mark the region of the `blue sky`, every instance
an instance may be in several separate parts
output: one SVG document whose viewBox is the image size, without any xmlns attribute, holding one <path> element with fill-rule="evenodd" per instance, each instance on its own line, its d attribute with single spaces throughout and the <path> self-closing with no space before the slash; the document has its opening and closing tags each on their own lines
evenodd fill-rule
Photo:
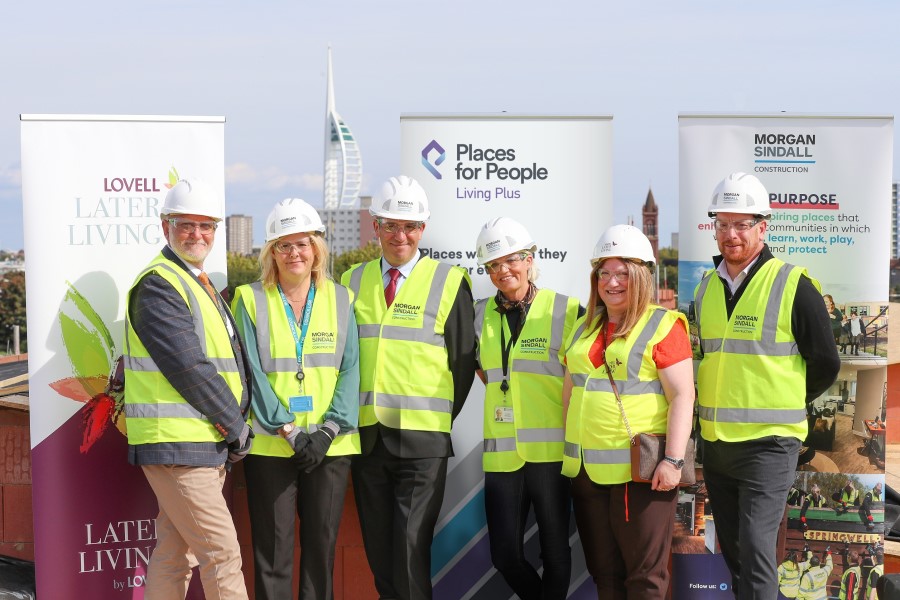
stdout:
<svg viewBox="0 0 900 600">
<path fill-rule="evenodd" d="M 5 76 L 0 95 L 0 249 L 22 248 L 19 113 L 224 115 L 226 119 L 226 200 L 229 213 L 253 214 L 259 243 L 264 216 L 276 201 L 294 195 L 321 204 L 326 47 L 333 46 L 337 108 L 359 140 L 365 171 L 363 193 L 372 193 L 381 181 L 397 173 L 399 162 L 399 115 L 406 113 L 493 112 L 614 115 L 614 219 L 640 218 L 640 208 L 650 186 L 661 209 L 661 245 L 667 245 L 677 224 L 677 116 L 679 112 L 777 112 L 894 115 L 900 106 L 900 51 L 895 40 L 900 9 L 896 2 L 771 1 L 615 2 L 458 1 L 431 3 L 397 0 L 365 1 L 203 0 L 118 2 L 90 0 L 74 3 L 37 1 L 4 3 L 0 20 L 0 48 Z M 895 181 L 899 154 L 894 151 Z"/>
</svg>

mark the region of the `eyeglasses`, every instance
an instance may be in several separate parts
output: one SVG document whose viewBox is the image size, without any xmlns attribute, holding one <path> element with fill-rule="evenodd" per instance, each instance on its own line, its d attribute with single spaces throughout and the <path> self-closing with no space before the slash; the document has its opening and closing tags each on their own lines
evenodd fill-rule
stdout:
<svg viewBox="0 0 900 600">
<path fill-rule="evenodd" d="M 512 254 L 504 260 L 485 263 L 483 266 L 488 273 L 493 274 L 500 272 L 501 268 L 505 265 L 510 271 L 518 263 L 526 259 L 529 255 L 525 253 Z"/>
<path fill-rule="evenodd" d="M 605 283 L 610 281 L 610 279 L 614 279 L 620 283 L 625 283 L 629 281 L 629 271 L 624 271 L 612 272 L 601 268 L 598 272 L 598 276 L 600 281 Z"/>
<path fill-rule="evenodd" d="M 733 221 L 728 221 L 714 220 L 714 225 L 717 232 L 724 233 L 732 228 L 739 233 L 744 233 L 757 225 L 762 220 L 757 218 L 752 219 Z"/>
<path fill-rule="evenodd" d="M 378 221 L 379 227 L 389 234 L 394 234 L 402 230 L 405 235 L 411 235 L 422 228 L 424 222 L 389 222 L 379 219 Z"/>
<path fill-rule="evenodd" d="M 273 246 L 276 251 L 281 254 L 290 254 L 295 247 L 300 254 L 311 246 L 309 240 L 302 240 L 304 241 L 292 242 L 283 241 L 281 242 L 276 242 Z"/>
<path fill-rule="evenodd" d="M 218 223 L 213 221 L 201 222 L 197 222 L 175 218 L 171 218 L 167 221 L 175 228 L 178 233 L 185 235 L 189 235 L 194 233 L 198 228 L 201 234 L 206 235 L 210 234 L 217 229 Z"/>
</svg>

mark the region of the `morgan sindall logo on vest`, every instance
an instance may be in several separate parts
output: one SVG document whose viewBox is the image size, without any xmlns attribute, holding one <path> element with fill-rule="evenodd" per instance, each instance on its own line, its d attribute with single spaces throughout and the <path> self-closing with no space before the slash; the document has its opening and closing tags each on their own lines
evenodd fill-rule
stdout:
<svg viewBox="0 0 900 600">
<path fill-rule="evenodd" d="M 441 165 L 445 159 L 445 150 L 436 140 L 432 140 L 429 144 L 422 149 L 422 163 L 427 170 L 437 179 L 442 179 L 442 174 L 435 168 Z M 433 163 L 429 159 L 429 155 L 432 151 L 436 151 L 437 155 Z"/>
</svg>

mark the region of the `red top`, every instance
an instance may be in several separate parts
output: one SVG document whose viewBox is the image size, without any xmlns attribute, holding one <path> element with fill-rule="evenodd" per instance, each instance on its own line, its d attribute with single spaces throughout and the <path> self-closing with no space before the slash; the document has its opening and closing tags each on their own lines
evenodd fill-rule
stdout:
<svg viewBox="0 0 900 600">
<path fill-rule="evenodd" d="M 652 352 L 652 358 L 658 369 L 666 368 L 693 356 L 689 338 L 683 322 L 680 318 L 664 339 L 654 346 Z M 602 364 L 604 345 L 599 331 L 589 351 L 589 358 L 596 369 Z M 606 346 L 611 342 L 616 325 L 608 322 L 606 329 Z"/>
</svg>

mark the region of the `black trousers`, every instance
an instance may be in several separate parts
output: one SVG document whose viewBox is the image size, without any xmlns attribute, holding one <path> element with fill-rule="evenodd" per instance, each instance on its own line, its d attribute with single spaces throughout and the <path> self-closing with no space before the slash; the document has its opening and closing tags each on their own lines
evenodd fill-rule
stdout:
<svg viewBox="0 0 900 600">
<path fill-rule="evenodd" d="M 366 555 L 374 577 L 376 588 L 382 600 L 429 600 L 432 596 L 431 573 L 431 545 L 443 498 L 447 467 L 447 458 L 399 458 L 389 454 L 379 439 L 369 456 L 353 456 L 352 471 L 354 490 Z"/>
<path fill-rule="evenodd" d="M 525 463 L 520 469 L 510 472 L 485 472 L 485 505 L 492 563 L 515 593 L 522 600 L 566 600 L 571 570 L 571 552 L 569 544 L 569 520 L 571 511 L 570 480 L 561 474 L 561 462 Z M 533 507 L 538 530 L 543 578 L 525 556 L 524 539 L 527 516 Z"/>
<path fill-rule="evenodd" d="M 304 600 L 333 600 L 333 573 L 335 546 L 341 519 L 350 465 L 349 456 L 327 457 L 309 474 L 296 468 L 291 458 L 248 455 L 244 461 L 255 570 L 254 588 L 256 600 L 280 600 L 293 597 L 292 578 L 294 561 L 295 515 L 300 517 L 300 570 L 299 599 Z"/>
</svg>

